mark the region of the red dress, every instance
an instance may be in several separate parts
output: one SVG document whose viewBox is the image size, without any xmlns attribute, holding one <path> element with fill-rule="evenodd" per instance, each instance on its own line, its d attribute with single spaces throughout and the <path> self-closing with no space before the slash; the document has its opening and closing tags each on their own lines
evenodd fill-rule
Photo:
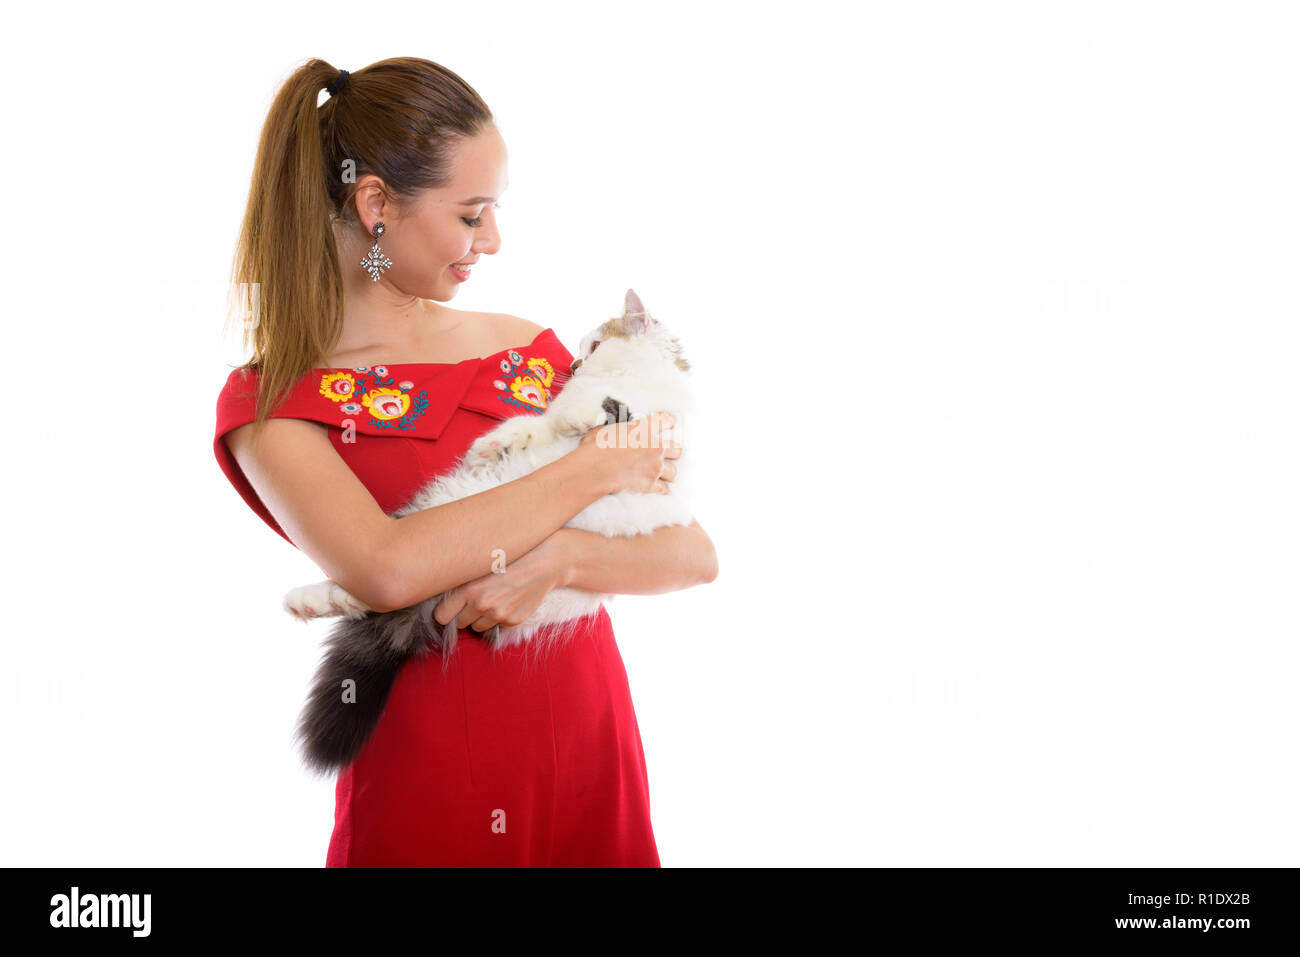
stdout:
<svg viewBox="0 0 1300 957">
<path fill-rule="evenodd" d="M 337 777 L 335 822 L 325 866 L 661 866 L 651 824 L 646 764 L 626 673 L 605 608 L 576 637 L 552 647 L 540 661 L 520 646 L 492 654 L 475 632 L 463 628 L 445 674 L 436 652 L 412 657 L 400 671 L 376 730 L 357 759 Z M 455 464 L 476 438 L 513 415 L 540 414 L 566 381 L 573 358 L 551 329 L 545 329 L 530 345 L 452 364 L 418 363 L 312 370 L 273 415 L 324 422 L 334 447 L 388 515 L 406 503 L 420 487 Z M 293 544 L 261 502 L 222 440 L 223 434 L 254 419 L 255 374 L 233 370 L 217 402 L 214 451 L 221 468 L 246 502 L 271 528 Z"/>
</svg>

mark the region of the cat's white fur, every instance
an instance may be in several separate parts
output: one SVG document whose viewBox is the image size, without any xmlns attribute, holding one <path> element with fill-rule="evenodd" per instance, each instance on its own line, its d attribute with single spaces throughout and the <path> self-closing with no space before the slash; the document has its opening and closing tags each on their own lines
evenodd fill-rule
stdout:
<svg viewBox="0 0 1300 957">
<path fill-rule="evenodd" d="M 454 469 L 434 480 L 394 514 L 395 518 L 454 501 L 518 479 L 576 449 L 584 433 L 609 421 L 603 404 L 608 396 L 625 405 L 636 420 L 656 411 L 672 412 L 676 423 L 660 437 L 684 445 L 668 494 L 621 492 L 602 497 L 570 520 L 566 526 L 612 537 L 647 534 L 662 526 L 691 524 L 691 463 L 683 438 L 691 403 L 690 374 L 676 362 L 681 353 L 673 336 L 663 324 L 646 313 L 634 291 L 628 290 L 623 324 L 632 335 L 600 337 L 600 328 L 582 338 L 577 369 L 543 414 L 514 416 L 478 439 Z M 519 625 L 500 627 L 497 644 L 503 647 L 526 641 L 545 625 L 581 618 L 598 612 L 601 603 L 614 597 L 566 587 L 552 589 L 529 619 Z M 361 617 L 372 610 L 332 580 L 292 589 L 285 597 L 284 608 L 298 619 L 333 616 Z"/>
</svg>

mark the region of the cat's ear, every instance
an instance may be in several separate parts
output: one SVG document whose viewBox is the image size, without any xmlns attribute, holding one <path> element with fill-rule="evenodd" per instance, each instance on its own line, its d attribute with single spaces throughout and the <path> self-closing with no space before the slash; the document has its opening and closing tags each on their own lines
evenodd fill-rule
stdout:
<svg viewBox="0 0 1300 957">
<path fill-rule="evenodd" d="M 625 310 L 624 314 L 626 330 L 630 335 L 644 335 L 650 325 L 650 319 L 640 299 L 633 290 L 629 289 L 625 297 Z"/>
</svg>

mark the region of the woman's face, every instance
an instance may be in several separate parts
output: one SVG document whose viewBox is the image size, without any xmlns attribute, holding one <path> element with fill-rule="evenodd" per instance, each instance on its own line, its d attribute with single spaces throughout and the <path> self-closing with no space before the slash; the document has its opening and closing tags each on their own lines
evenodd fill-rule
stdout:
<svg viewBox="0 0 1300 957">
<path fill-rule="evenodd" d="M 471 281 L 470 265 L 501 248 L 494 204 L 508 188 L 506 145 L 494 126 L 475 137 L 460 141 L 452 157 L 452 179 L 446 187 L 426 190 L 397 209 L 390 206 L 384 212 L 385 231 L 378 243 L 394 265 L 383 273 L 379 284 L 390 284 L 406 295 L 443 302 L 454 298 L 462 282 Z"/>
</svg>

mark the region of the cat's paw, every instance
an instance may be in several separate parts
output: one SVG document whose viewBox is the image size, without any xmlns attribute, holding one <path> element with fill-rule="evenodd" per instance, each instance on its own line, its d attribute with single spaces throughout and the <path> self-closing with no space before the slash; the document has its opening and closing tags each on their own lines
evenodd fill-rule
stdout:
<svg viewBox="0 0 1300 957">
<path fill-rule="evenodd" d="M 336 582 L 330 581 L 330 596 L 332 608 L 336 609 L 336 613 L 349 618 L 360 618 L 372 612 L 371 608 Z"/>
<path fill-rule="evenodd" d="M 328 583 L 317 584 L 297 587 L 288 592 L 283 599 L 283 609 L 298 621 L 305 621 L 328 615 L 329 602 Z"/>
<path fill-rule="evenodd" d="M 492 463 L 498 460 L 504 455 L 506 450 L 499 439 L 484 436 L 473 443 L 470 448 L 468 460 L 471 465 L 483 465 Z"/>
<path fill-rule="evenodd" d="M 575 437 L 581 437 L 592 429 L 609 424 L 610 418 L 604 408 L 596 409 L 572 409 L 559 416 L 556 425 L 556 429 L 559 434 Z"/>
<path fill-rule="evenodd" d="M 537 431 L 535 416 L 518 416 L 508 421 L 477 440 L 471 446 L 469 452 L 469 460 L 472 465 L 480 465 L 494 463 L 511 451 L 525 449 L 535 440 Z"/>
<path fill-rule="evenodd" d="M 341 586 L 332 581 L 325 581 L 296 588 L 286 594 L 283 603 L 284 610 L 299 621 L 307 621 L 315 618 L 336 616 L 359 617 L 372 610 Z"/>
</svg>

